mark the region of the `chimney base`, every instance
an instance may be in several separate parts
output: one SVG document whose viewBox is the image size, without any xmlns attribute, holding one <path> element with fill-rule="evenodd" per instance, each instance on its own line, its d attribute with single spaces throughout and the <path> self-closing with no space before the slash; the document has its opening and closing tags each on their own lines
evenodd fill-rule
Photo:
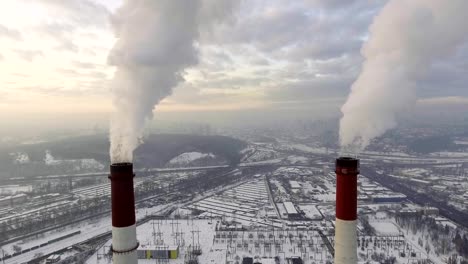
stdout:
<svg viewBox="0 0 468 264">
<path fill-rule="evenodd" d="M 336 219 L 335 226 L 335 264 L 346 264 L 357 263 L 357 235 L 356 231 L 357 225 L 357 220 L 353 220 L 351 221 Z"/>
</svg>

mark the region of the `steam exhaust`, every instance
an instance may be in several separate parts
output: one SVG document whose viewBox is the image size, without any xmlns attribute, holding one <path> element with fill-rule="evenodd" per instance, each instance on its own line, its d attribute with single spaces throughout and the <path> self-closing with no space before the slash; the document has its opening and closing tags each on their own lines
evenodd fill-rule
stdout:
<svg viewBox="0 0 468 264">
<path fill-rule="evenodd" d="M 341 157 L 336 160 L 336 170 L 335 170 L 337 178 L 336 191 L 336 212 L 335 235 L 335 264 L 357 264 L 357 180 L 357 176 L 359 173 L 359 160 L 354 158 L 346 157 Z"/>
<path fill-rule="evenodd" d="M 115 163 L 110 165 L 110 173 L 109 178 L 111 182 L 112 219 L 112 245 L 111 249 L 113 253 L 113 264 L 137 264 L 137 249 L 139 245 L 136 236 L 136 221 L 135 212 L 134 193 L 133 180 L 134 176 L 132 163 Z"/>
</svg>

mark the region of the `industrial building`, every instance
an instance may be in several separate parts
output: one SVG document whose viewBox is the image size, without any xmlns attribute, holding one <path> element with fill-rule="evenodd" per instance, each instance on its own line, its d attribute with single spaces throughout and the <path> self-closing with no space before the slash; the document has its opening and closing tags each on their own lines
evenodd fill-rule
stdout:
<svg viewBox="0 0 468 264">
<path fill-rule="evenodd" d="M 179 248 L 178 246 L 174 246 L 152 245 L 140 245 L 137 250 L 137 253 L 138 259 L 177 259 L 179 255 Z"/>
<path fill-rule="evenodd" d="M 46 259 L 45 263 L 48 264 L 57 263 L 61 260 L 61 256 L 58 254 L 54 254 L 50 256 Z"/>
<path fill-rule="evenodd" d="M 297 219 L 301 217 L 301 215 L 297 210 L 293 203 L 291 202 L 284 202 L 283 205 L 286 211 L 287 217 L 291 219 Z"/>
<path fill-rule="evenodd" d="M 253 263 L 253 258 L 251 257 L 244 257 L 242 261 L 242 264 L 253 264 L 254 262 Z"/>
<path fill-rule="evenodd" d="M 299 257 L 292 257 L 289 261 L 288 263 L 293 264 L 303 264 L 303 260 Z"/>
<path fill-rule="evenodd" d="M 372 201 L 375 203 L 399 203 L 405 201 L 407 197 L 405 195 L 401 194 L 398 194 L 392 193 L 390 194 L 375 194 L 371 195 Z"/>
<path fill-rule="evenodd" d="M 289 182 L 290 187 L 293 192 L 298 192 L 302 187 L 297 181 L 291 180 Z"/>
</svg>

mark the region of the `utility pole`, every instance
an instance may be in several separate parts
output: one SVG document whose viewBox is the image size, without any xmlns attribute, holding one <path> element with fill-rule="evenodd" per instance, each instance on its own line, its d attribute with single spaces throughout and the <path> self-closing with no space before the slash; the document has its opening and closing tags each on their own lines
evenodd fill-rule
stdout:
<svg viewBox="0 0 468 264">
<path fill-rule="evenodd" d="M 152 221 L 152 225 L 153 231 L 152 236 L 153 234 L 153 240 L 155 246 L 156 244 L 156 239 L 155 224 L 153 219 Z M 159 228 L 159 225 L 158 226 Z"/>
<path fill-rule="evenodd" d="M 3 264 L 5 264 L 5 253 L 3 249 L 1 249 L 2 251 L 2 260 Z"/>
</svg>

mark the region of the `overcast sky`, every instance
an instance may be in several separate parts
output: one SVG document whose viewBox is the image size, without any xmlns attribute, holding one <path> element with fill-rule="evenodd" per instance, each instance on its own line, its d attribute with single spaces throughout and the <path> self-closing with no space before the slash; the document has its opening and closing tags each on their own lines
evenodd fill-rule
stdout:
<svg viewBox="0 0 468 264">
<path fill-rule="evenodd" d="M 156 111 L 207 111 L 259 109 L 292 109 L 317 113 L 331 107 L 337 111 L 348 95 L 351 84 L 359 73 L 362 61 L 359 48 L 367 38 L 369 26 L 373 18 L 387 1 L 380 0 L 311 0 L 298 1 L 278 0 L 251 0 L 242 2 L 231 19 L 214 27 L 208 32 L 200 32 L 199 55 L 199 64 L 189 69 L 185 76 L 186 81 L 174 90 L 174 94 L 163 101 Z M 109 84 L 115 69 L 107 65 L 107 56 L 115 41 L 110 22 L 111 15 L 120 4 L 121 0 L 2 0 L 0 5 L 0 111 L 3 118 L 21 113 L 106 113 L 112 110 Z M 429 104 L 468 104 L 468 42 L 455 54 L 450 55 L 449 59 L 434 64 L 428 78 L 419 81 L 418 91 L 419 101 Z"/>
</svg>

